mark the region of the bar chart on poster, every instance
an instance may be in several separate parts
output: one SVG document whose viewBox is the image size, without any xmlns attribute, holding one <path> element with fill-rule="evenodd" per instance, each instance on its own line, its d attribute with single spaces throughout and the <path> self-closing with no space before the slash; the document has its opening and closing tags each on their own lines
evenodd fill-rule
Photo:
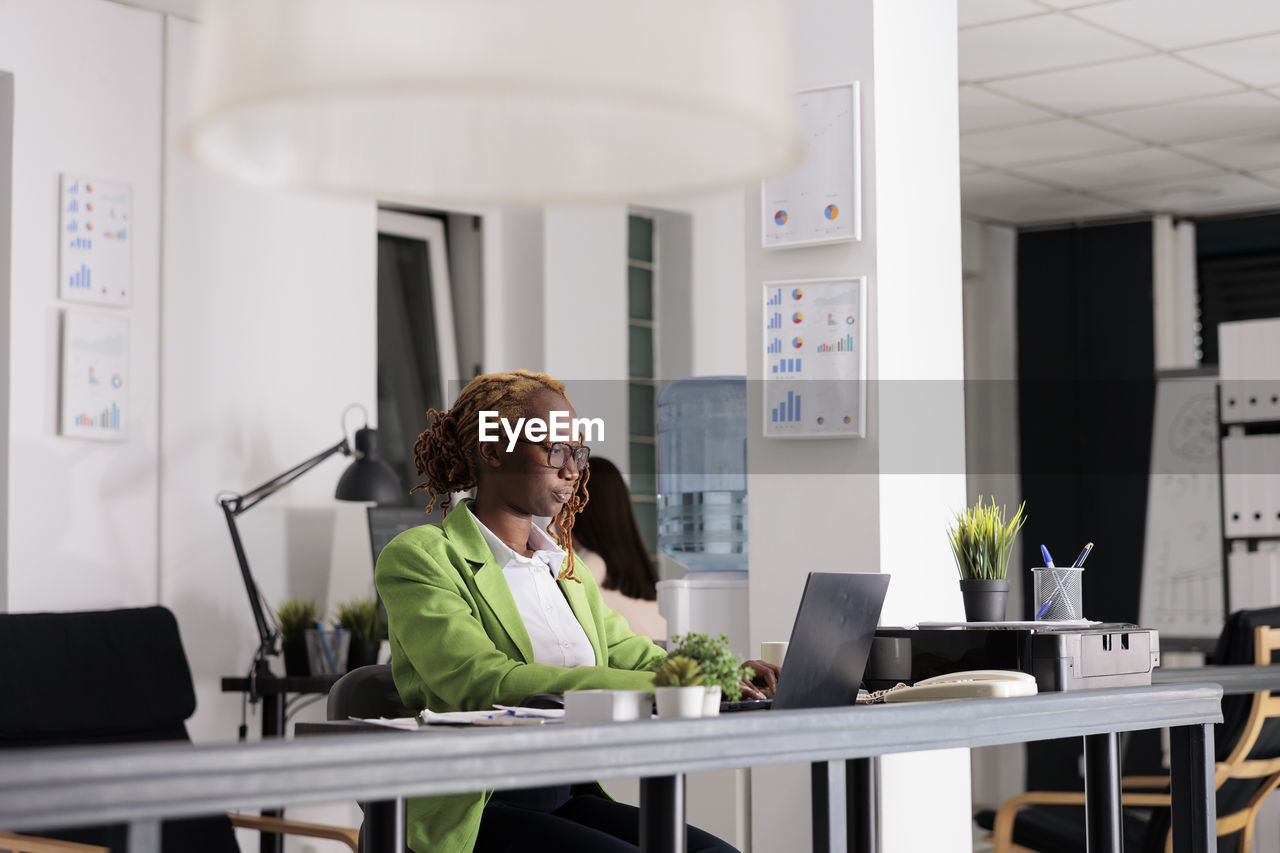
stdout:
<svg viewBox="0 0 1280 853">
<path fill-rule="evenodd" d="M 1216 378 L 1200 372 L 1163 373 L 1157 383 L 1140 606 L 1140 624 L 1156 628 L 1171 637 L 1212 638 L 1220 633 L 1225 616 L 1219 495 L 1220 483 L 1217 443 Z"/>
<path fill-rule="evenodd" d="M 68 437 L 117 440 L 126 438 L 129 389 L 129 320 L 121 314 L 68 309 L 63 317 L 60 433 Z"/>
<path fill-rule="evenodd" d="M 861 277 L 765 282 L 764 291 L 763 341 L 764 365 L 764 436 L 769 437 L 859 437 L 865 433 L 865 336 L 863 332 L 867 279 Z"/>
<path fill-rule="evenodd" d="M 62 299 L 118 307 L 129 306 L 132 302 L 131 272 L 132 218 L 131 189 L 128 184 L 103 181 L 79 175 L 62 174 L 61 179 L 60 206 L 60 281 L 59 294 Z"/>
</svg>

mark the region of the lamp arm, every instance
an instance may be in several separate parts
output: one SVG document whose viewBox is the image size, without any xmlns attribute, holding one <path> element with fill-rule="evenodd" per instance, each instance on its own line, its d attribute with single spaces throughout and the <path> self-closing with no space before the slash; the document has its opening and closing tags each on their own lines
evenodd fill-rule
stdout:
<svg viewBox="0 0 1280 853">
<path fill-rule="evenodd" d="M 262 607 L 262 599 L 250 569 L 247 557 L 235 518 L 317 466 L 335 453 L 351 454 L 350 446 L 345 436 L 341 441 L 243 494 L 232 494 L 219 499 L 230 533 L 242 577 L 249 599 L 260 641 L 257 659 L 259 666 L 265 666 L 264 656 L 275 653 L 275 633 L 268 623 Z"/>
<path fill-rule="evenodd" d="M 345 435 L 341 441 L 254 488 L 242 494 L 233 495 L 220 499 L 225 509 L 230 505 L 230 511 L 236 516 L 243 514 L 259 502 L 295 480 L 309 471 L 331 456 L 339 452 L 349 456 L 352 451 Z"/>
</svg>

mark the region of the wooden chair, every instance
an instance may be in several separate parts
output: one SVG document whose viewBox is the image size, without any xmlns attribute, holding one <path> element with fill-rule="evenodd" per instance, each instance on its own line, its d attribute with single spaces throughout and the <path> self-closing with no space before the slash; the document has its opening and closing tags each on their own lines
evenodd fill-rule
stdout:
<svg viewBox="0 0 1280 853">
<path fill-rule="evenodd" d="M 189 740 L 185 723 L 195 709 L 195 692 L 174 614 L 162 607 L 119 610 L 59 613 L 0 614 L 0 684 L 6 686 L 0 699 L 0 749 L 61 745 L 114 744 Z M 161 845 L 165 853 L 238 853 L 233 827 L 335 840 L 358 852 L 357 830 L 255 815 L 226 814 L 161 822 Z M 32 832 L 27 836 L 0 835 L 0 851 L 8 844 L 21 853 L 86 853 L 127 849 L 127 825 L 113 825 Z"/>
<path fill-rule="evenodd" d="M 1216 728 L 1215 786 L 1217 793 L 1217 832 L 1220 852 L 1248 853 L 1251 848 L 1256 818 L 1262 803 L 1280 783 L 1280 700 L 1269 691 L 1261 691 L 1247 696 L 1223 697 L 1224 722 Z M 1084 849 L 1076 838 L 1057 843 L 1043 818 L 1038 822 L 1034 811 L 1046 806 L 1084 806 L 1084 793 L 1037 791 L 1014 796 L 1002 805 L 989 824 L 994 853 L 1053 853 Z M 1233 613 L 1219 640 L 1215 662 L 1270 665 L 1275 651 L 1280 649 L 1280 627 L 1280 607 Z M 1144 823 L 1142 850 L 1171 852 L 1169 779 L 1164 776 L 1127 776 L 1122 778 L 1122 805 L 1126 810 L 1125 819 L 1132 829 L 1135 821 Z M 978 824 L 985 825 L 984 815 L 979 814 Z M 1149 809 L 1142 814 L 1132 809 Z"/>
</svg>

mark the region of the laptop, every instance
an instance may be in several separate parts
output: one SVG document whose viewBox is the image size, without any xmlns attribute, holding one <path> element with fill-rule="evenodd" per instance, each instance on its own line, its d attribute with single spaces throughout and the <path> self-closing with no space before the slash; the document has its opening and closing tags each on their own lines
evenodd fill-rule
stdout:
<svg viewBox="0 0 1280 853">
<path fill-rule="evenodd" d="M 811 572 L 808 577 L 791 633 L 784 666 L 773 699 L 722 702 L 721 711 L 841 707 L 853 705 L 858 694 L 890 578 L 885 574 L 832 573 Z"/>
</svg>

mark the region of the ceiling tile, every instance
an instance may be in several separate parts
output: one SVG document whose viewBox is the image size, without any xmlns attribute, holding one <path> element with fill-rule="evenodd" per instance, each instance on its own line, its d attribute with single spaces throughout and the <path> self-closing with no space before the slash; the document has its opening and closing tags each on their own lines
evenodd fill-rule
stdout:
<svg viewBox="0 0 1280 853">
<path fill-rule="evenodd" d="M 1119 0 L 1075 10 L 1073 14 L 1116 32 L 1162 49 L 1174 49 L 1195 45 L 1200 45 L 1280 30 L 1280 4 L 1273 0 L 1221 0 L 1217 2 L 1202 0 Z"/>
<path fill-rule="evenodd" d="M 1208 68 L 1253 86 L 1262 87 L 1280 85 L 1280 36 L 1280 32 L 1269 35 L 1187 50 L 1179 52 L 1185 57 Z M 1280 3 L 1271 2 L 1280 10 Z"/>
<path fill-rule="evenodd" d="M 1102 201 L 1077 194 L 1057 191 L 1041 196 L 967 201 L 962 198 L 962 215 L 1013 224 L 1027 225 L 1121 216 L 1138 212 L 1142 209 Z"/>
<path fill-rule="evenodd" d="M 1038 72 L 1140 55 L 1151 52 L 1127 39 L 1110 34 L 1061 14 L 1052 14 L 962 29 L 959 33 L 959 72 L 962 81 L 971 82 Z"/>
<path fill-rule="evenodd" d="M 968 134 L 960 136 L 960 153 L 964 159 L 982 164 L 999 167 L 1085 156 L 1089 154 L 1138 147 L 1137 143 L 1118 135 L 1073 121 L 1064 119 L 1034 124 Z"/>
<path fill-rule="evenodd" d="M 1084 114 L 1117 110 L 1189 98 L 1225 93 L 1240 89 L 1239 85 L 1166 55 L 1154 55 L 1145 57 L 1009 79 L 987 84 L 987 88 L 1067 114 Z"/>
<path fill-rule="evenodd" d="M 1069 189 L 1089 191 L 1100 191 L 1119 186 L 1148 184 L 1205 175 L 1222 174 L 1219 169 L 1158 148 L 1144 148 L 1138 150 L 1017 168 L 1018 174 L 1060 185 Z"/>
<path fill-rule="evenodd" d="M 1031 0 L 959 0 L 957 9 L 958 25 L 963 27 L 1045 13 L 1047 9 Z"/>
<path fill-rule="evenodd" d="M 1280 187 L 1280 168 L 1274 168 L 1251 173 L 1255 177 L 1264 180 L 1275 186 Z"/>
<path fill-rule="evenodd" d="M 1227 135 L 1241 134 L 1280 126 L 1280 101 L 1258 92 L 1243 92 L 1091 117 L 1092 121 L 1158 144 L 1196 141 Z"/>
<path fill-rule="evenodd" d="M 1280 204 L 1280 189 L 1245 176 L 1229 174 L 1175 181 L 1158 185 L 1115 189 L 1106 193 L 1107 198 L 1122 204 L 1130 204 L 1155 212 L 1192 214 Z"/>
<path fill-rule="evenodd" d="M 1215 139 L 1178 146 L 1176 150 L 1200 157 L 1229 169 L 1249 171 L 1259 167 L 1280 166 L 1280 131 L 1273 131 L 1267 134 Z"/>
<path fill-rule="evenodd" d="M 975 174 L 988 171 L 987 167 L 976 164 L 961 162 L 960 167 L 960 175 L 966 175 Z"/>
<path fill-rule="evenodd" d="M 961 133 L 965 133 L 1039 120 L 1046 120 L 1054 118 L 1053 114 L 1029 105 L 1025 105 L 975 86 L 961 86 L 959 92 L 959 127 Z"/>
<path fill-rule="evenodd" d="M 1096 0 L 1040 0 L 1044 5 L 1060 9 L 1068 9 L 1099 2 Z"/>
</svg>

